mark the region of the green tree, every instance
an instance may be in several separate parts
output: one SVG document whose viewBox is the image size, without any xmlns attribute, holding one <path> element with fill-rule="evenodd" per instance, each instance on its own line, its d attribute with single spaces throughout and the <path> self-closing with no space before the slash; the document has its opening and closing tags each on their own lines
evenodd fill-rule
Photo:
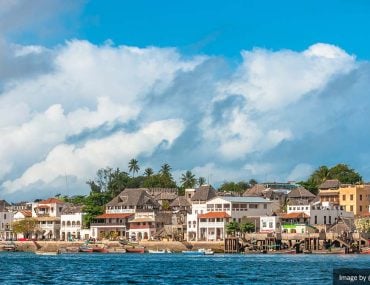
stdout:
<svg viewBox="0 0 370 285">
<path fill-rule="evenodd" d="M 240 225 L 240 231 L 244 233 L 250 233 L 255 231 L 255 224 L 254 224 L 250 222 L 245 222 Z"/>
<path fill-rule="evenodd" d="M 181 179 L 182 187 L 187 188 L 194 188 L 196 184 L 197 181 L 194 174 L 190 171 L 189 170 L 184 174 L 182 174 Z"/>
<path fill-rule="evenodd" d="M 139 164 L 138 166 L 138 161 L 135 159 L 131 159 L 129 162 L 129 171 L 132 172 L 133 177 L 135 176 L 135 172 L 136 174 L 140 169 Z"/>
<path fill-rule="evenodd" d="M 349 165 L 343 164 L 337 164 L 337 165 L 331 168 L 330 171 L 330 175 L 332 179 L 338 179 L 341 183 L 348 184 L 354 184 L 362 182 L 362 178 L 360 174 L 353 169 L 348 166 Z"/>
<path fill-rule="evenodd" d="M 199 187 L 205 184 L 206 183 L 206 179 L 203 177 L 199 177 L 197 183 L 197 184 Z"/>
<path fill-rule="evenodd" d="M 14 233 L 22 233 L 25 238 L 30 238 L 37 228 L 37 220 L 34 218 L 25 218 L 25 219 L 17 221 L 14 221 L 12 224 L 12 229 Z"/>
<path fill-rule="evenodd" d="M 230 192 L 243 193 L 249 186 L 249 184 L 245 182 L 241 181 L 237 183 L 233 182 L 225 182 L 220 186 L 218 190 L 222 192 Z"/>
<path fill-rule="evenodd" d="M 171 175 L 170 171 L 172 170 L 171 166 L 168 164 L 166 163 L 162 165 L 161 168 L 160 173 L 163 175 L 167 176 L 171 176 Z"/>
<path fill-rule="evenodd" d="M 239 232 L 240 231 L 240 227 L 239 223 L 235 222 L 237 221 L 233 221 L 229 223 L 226 226 L 226 230 L 227 234 L 230 234 L 235 236 L 236 232 Z"/>
<path fill-rule="evenodd" d="M 146 177 L 150 177 L 151 176 L 155 173 L 154 172 L 152 168 L 146 168 L 144 172 L 144 174 Z"/>
</svg>

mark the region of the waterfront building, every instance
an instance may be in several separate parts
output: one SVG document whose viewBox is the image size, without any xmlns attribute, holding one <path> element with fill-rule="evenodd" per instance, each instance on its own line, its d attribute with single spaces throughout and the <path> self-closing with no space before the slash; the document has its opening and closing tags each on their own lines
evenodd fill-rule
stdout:
<svg viewBox="0 0 370 285">
<path fill-rule="evenodd" d="M 10 205 L 5 200 L 1 200 L 0 205 L 0 239 L 2 240 L 6 240 L 13 239 L 14 237 L 11 227 L 11 225 L 13 221 L 13 213 L 8 211 L 6 207 Z"/>
<path fill-rule="evenodd" d="M 359 185 L 342 185 L 338 188 L 339 194 L 339 204 L 347 210 L 345 211 L 349 211 L 353 212 L 355 216 L 364 214 L 368 212 L 370 195 L 370 185 L 363 184 Z"/>
<path fill-rule="evenodd" d="M 188 226 L 189 228 L 190 217 L 194 219 L 194 215 L 196 215 L 196 219 L 195 240 L 204 240 L 211 241 L 222 240 L 226 237 L 225 228 L 229 222 L 234 221 L 240 223 L 244 221 L 254 222 L 257 226 L 261 216 L 272 215 L 273 211 L 275 210 L 273 202 L 261 197 L 233 197 L 219 196 L 207 200 L 202 204 L 193 203 L 193 211 L 191 215 L 188 215 Z M 197 208 L 198 212 L 194 213 Z"/>
<path fill-rule="evenodd" d="M 75 205 L 69 204 L 64 207 L 61 213 L 61 220 L 60 239 L 64 241 L 72 241 L 76 239 L 78 240 L 81 239 L 81 232 L 83 228 L 83 220 L 84 214 L 82 210 L 83 206 L 79 205 Z"/>
<path fill-rule="evenodd" d="M 115 238 L 120 237 L 134 240 L 149 239 L 154 235 L 156 231 L 163 227 L 163 222 L 159 221 L 157 223 L 157 213 L 159 212 L 161 205 L 148 193 L 146 188 L 131 189 L 127 188 L 105 205 L 105 213 L 96 217 L 95 221 L 91 225 L 91 231 L 92 237 L 99 239 L 103 238 Z"/>
<path fill-rule="evenodd" d="M 61 214 L 66 203 L 56 198 L 50 198 L 48 199 L 37 202 L 32 203 L 32 217 L 38 221 L 38 228 L 34 236 L 37 239 L 47 239 L 60 240 L 60 226 Z"/>
<path fill-rule="evenodd" d="M 206 202 L 217 196 L 216 191 L 211 185 L 203 185 L 195 189 L 186 189 L 186 197 L 188 200 L 190 196 L 191 206 L 191 212 L 187 214 L 187 226 L 186 237 L 188 241 L 194 240 L 198 240 L 199 236 L 199 227 L 198 214 L 202 214 L 207 212 L 207 207 Z"/>
<path fill-rule="evenodd" d="M 280 232 L 281 230 L 281 221 L 279 216 L 273 215 L 271 216 L 261 216 L 260 219 L 260 228 L 259 232 L 264 233 L 273 233 Z"/>
</svg>

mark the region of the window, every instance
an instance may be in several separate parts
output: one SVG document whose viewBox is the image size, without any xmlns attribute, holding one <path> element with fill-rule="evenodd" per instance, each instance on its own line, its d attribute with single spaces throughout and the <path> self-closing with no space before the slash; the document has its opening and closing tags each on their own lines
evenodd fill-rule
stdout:
<svg viewBox="0 0 370 285">
<path fill-rule="evenodd" d="M 249 204 L 249 208 L 252 209 L 257 209 L 258 208 L 258 204 Z"/>
<path fill-rule="evenodd" d="M 353 205 L 350 206 L 350 211 L 354 212 L 353 211 Z"/>
<path fill-rule="evenodd" d="M 314 224 L 317 224 L 317 215 L 315 215 L 314 220 Z"/>
<path fill-rule="evenodd" d="M 230 204 L 224 204 L 223 206 L 225 210 L 229 210 L 230 208 Z"/>
<path fill-rule="evenodd" d="M 350 195 L 350 200 L 353 201 L 353 194 Z"/>
<path fill-rule="evenodd" d="M 267 204 L 265 202 L 264 207 L 264 209 L 267 209 Z"/>
<path fill-rule="evenodd" d="M 362 206 L 360 204 L 359 209 L 359 211 L 362 212 Z"/>
<path fill-rule="evenodd" d="M 359 200 L 362 201 L 362 194 L 359 195 Z"/>
<path fill-rule="evenodd" d="M 324 216 L 324 224 L 326 224 L 326 216 Z"/>
<path fill-rule="evenodd" d="M 208 204 L 207 207 L 207 211 L 213 211 L 214 207 L 214 204 Z"/>
<path fill-rule="evenodd" d="M 331 216 L 329 216 L 329 224 L 331 224 Z"/>
<path fill-rule="evenodd" d="M 264 220 L 263 222 L 263 228 L 266 228 L 267 226 L 267 224 Z"/>
<path fill-rule="evenodd" d="M 4 214 L 4 221 L 7 217 L 6 214 Z"/>
<path fill-rule="evenodd" d="M 272 230 L 273 226 L 273 222 L 269 222 L 269 228 L 271 228 Z"/>
<path fill-rule="evenodd" d="M 346 199 L 346 195 L 342 195 L 342 200 L 345 201 Z"/>
<path fill-rule="evenodd" d="M 240 204 L 240 210 L 243 211 L 247 211 L 247 204 Z"/>
<path fill-rule="evenodd" d="M 191 221 L 188 222 L 188 227 L 191 228 Z"/>
</svg>

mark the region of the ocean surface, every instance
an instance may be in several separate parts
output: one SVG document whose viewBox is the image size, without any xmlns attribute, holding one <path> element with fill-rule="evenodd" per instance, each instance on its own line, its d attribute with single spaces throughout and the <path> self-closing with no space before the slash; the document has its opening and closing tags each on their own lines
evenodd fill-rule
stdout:
<svg viewBox="0 0 370 285">
<path fill-rule="evenodd" d="M 0 256 L 0 284 L 151 284 L 306 284 L 332 284 L 332 272 L 333 268 L 349 267 L 354 268 L 370 268 L 370 255 L 248 255 L 226 255 L 202 256 L 192 256 L 180 254 L 66 254 L 55 256 L 41 256 L 30 253 L 12 253 L 2 252 Z"/>
</svg>

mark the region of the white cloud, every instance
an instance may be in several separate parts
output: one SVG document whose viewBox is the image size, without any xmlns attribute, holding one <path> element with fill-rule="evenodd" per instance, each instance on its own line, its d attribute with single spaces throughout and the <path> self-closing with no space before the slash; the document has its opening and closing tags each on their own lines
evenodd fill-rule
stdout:
<svg viewBox="0 0 370 285">
<path fill-rule="evenodd" d="M 282 141 L 295 139 L 295 130 L 291 121 L 285 121 L 289 106 L 299 101 L 306 96 L 313 92 L 317 92 L 325 87 L 335 77 L 349 72 L 356 67 L 355 59 L 336 46 L 324 44 L 317 44 L 300 53 L 287 50 L 274 52 L 261 49 L 242 52 L 243 62 L 230 80 L 226 80 L 219 84 L 218 93 L 201 125 L 205 139 L 218 142 L 218 151 L 227 159 L 242 159 L 248 154 L 267 151 L 279 145 Z M 214 119 L 213 107 L 224 103 L 237 96 L 244 98 L 233 105 L 224 108 L 218 116 L 222 119 Z"/>
<path fill-rule="evenodd" d="M 44 160 L 33 165 L 22 174 L 22 176 L 12 181 L 5 181 L 2 185 L 6 193 L 12 193 L 34 183 L 41 182 L 46 184 L 51 183 L 60 176 L 69 175 L 77 176 L 81 180 L 86 179 L 98 169 L 105 165 L 113 166 L 126 165 L 130 158 L 140 155 L 149 156 L 164 140 L 170 146 L 174 141 L 182 132 L 184 128 L 184 123 L 180 120 L 167 120 L 154 122 L 144 127 L 135 133 L 129 133 L 119 132 L 102 139 L 88 141 L 86 144 L 80 147 L 73 145 L 60 144 L 52 149 Z"/>
</svg>

